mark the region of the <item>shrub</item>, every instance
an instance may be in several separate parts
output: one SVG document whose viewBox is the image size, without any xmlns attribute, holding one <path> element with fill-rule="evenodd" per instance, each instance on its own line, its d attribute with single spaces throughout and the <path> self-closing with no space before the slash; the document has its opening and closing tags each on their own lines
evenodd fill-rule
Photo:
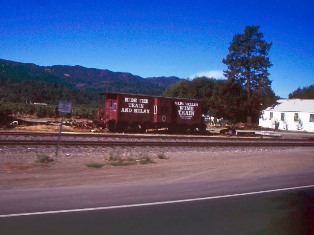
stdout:
<svg viewBox="0 0 314 235">
<path fill-rule="evenodd" d="M 46 154 L 38 153 L 37 156 L 36 161 L 37 163 L 41 163 L 46 164 L 54 161 L 54 159 L 47 155 Z"/>
<path fill-rule="evenodd" d="M 157 158 L 162 159 L 168 159 L 168 157 L 163 153 L 158 153 L 157 156 Z"/>
<path fill-rule="evenodd" d="M 141 164 L 143 164 L 156 163 L 148 156 L 143 156 L 137 161 Z"/>
<path fill-rule="evenodd" d="M 109 165 L 114 166 L 124 166 L 135 165 L 137 162 L 135 160 L 127 159 L 126 160 L 112 161 L 108 163 Z"/>
<path fill-rule="evenodd" d="M 113 152 L 109 152 L 108 163 L 106 164 L 113 166 L 126 166 L 138 164 L 142 164 L 155 163 L 150 157 L 141 153 L 137 156 L 132 155 L 134 154 L 128 154 L 126 151 L 125 154 L 122 156 L 119 152 L 115 152 L 111 151 Z"/>
<path fill-rule="evenodd" d="M 92 162 L 90 163 L 84 164 L 88 167 L 95 168 L 100 168 L 106 165 L 104 163 Z"/>
</svg>

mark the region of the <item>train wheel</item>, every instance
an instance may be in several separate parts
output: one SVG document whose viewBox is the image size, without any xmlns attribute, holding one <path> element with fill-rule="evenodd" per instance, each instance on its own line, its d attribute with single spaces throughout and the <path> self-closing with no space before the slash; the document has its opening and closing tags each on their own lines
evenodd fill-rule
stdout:
<svg viewBox="0 0 314 235">
<path fill-rule="evenodd" d="M 127 131 L 128 123 L 120 122 L 118 122 L 116 126 L 116 130 L 119 132 L 123 132 Z"/>
</svg>

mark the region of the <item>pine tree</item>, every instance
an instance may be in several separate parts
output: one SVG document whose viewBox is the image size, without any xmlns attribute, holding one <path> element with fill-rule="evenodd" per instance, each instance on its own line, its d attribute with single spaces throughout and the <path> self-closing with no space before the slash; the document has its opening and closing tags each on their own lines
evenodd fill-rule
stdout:
<svg viewBox="0 0 314 235">
<path fill-rule="evenodd" d="M 269 106 L 269 97 L 273 97 L 271 100 L 275 99 L 275 95 L 271 88 L 271 82 L 268 77 L 269 75 L 268 70 L 272 65 L 268 56 L 268 53 L 271 47 L 272 43 L 267 43 L 263 38 L 263 34 L 259 30 L 259 26 L 247 26 L 245 29 L 243 34 L 235 34 L 228 49 L 229 53 L 223 61 L 223 63 L 227 65 L 227 70 L 223 73 L 228 79 L 228 83 L 236 84 L 246 90 L 247 98 L 246 96 L 246 101 L 243 106 L 247 116 L 247 121 L 251 122 L 252 118 L 256 119 L 258 116 L 261 108 Z"/>
<path fill-rule="evenodd" d="M 303 99 L 314 99 L 314 85 L 309 85 L 311 86 L 296 89 L 296 90 L 289 94 L 289 99 L 296 99 L 294 98 Z"/>
</svg>

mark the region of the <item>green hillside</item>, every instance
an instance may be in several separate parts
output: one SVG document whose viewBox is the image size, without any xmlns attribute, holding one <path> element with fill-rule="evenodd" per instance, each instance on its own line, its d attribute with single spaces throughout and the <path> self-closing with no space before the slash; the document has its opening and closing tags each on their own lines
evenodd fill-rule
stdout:
<svg viewBox="0 0 314 235">
<path fill-rule="evenodd" d="M 5 60 L 0 60 L 0 101 L 5 102 L 36 102 L 52 104 L 56 104 L 61 99 L 70 101 L 75 104 L 86 104 L 98 102 L 98 93 L 109 92 L 139 93 L 144 94 L 161 95 L 164 90 L 170 85 L 180 80 L 178 77 L 164 77 L 144 78 L 127 73 L 119 72 L 113 72 L 109 70 L 104 70 L 91 68 L 87 68 L 80 66 L 64 66 L 60 65 L 52 66 L 39 66 L 34 64 L 22 63 Z"/>
</svg>

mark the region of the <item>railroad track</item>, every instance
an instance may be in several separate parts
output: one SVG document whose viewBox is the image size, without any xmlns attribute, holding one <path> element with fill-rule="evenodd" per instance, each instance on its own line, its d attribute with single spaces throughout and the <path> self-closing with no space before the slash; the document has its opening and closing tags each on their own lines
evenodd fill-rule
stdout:
<svg viewBox="0 0 314 235">
<path fill-rule="evenodd" d="M 182 147 L 186 146 L 191 147 L 201 147 L 224 146 L 243 146 L 247 147 L 262 146 L 276 146 L 280 147 L 285 146 L 314 146 L 314 138 L 283 139 L 279 138 L 261 138 L 261 136 L 249 137 L 251 138 L 236 136 L 215 136 L 193 135 L 184 135 L 140 134 L 119 134 L 97 133 L 68 133 L 62 132 L 60 144 L 62 146 L 177 146 Z M 59 133 L 43 132 L 0 132 L 0 146 L 51 146 L 58 145 Z"/>
<path fill-rule="evenodd" d="M 206 138 L 206 139 L 210 136 L 198 135 L 187 135 L 165 134 L 132 134 L 110 133 L 85 133 L 75 132 L 77 133 L 69 132 L 62 132 L 61 136 L 66 138 L 70 137 L 95 138 L 117 138 L 130 139 L 134 138 L 153 139 L 157 138 L 168 139 L 178 138 L 181 139 L 202 139 Z M 9 136 L 13 136 L 20 137 L 18 136 L 33 137 L 58 137 L 60 133 L 52 132 L 45 132 L 47 133 L 41 132 L 0 132 L 0 135 L 5 137 Z"/>
</svg>

